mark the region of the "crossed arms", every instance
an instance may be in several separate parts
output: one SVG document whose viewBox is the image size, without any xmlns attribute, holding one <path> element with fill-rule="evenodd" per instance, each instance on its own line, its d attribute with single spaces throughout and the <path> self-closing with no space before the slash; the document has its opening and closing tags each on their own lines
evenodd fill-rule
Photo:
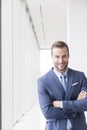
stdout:
<svg viewBox="0 0 87 130">
<path fill-rule="evenodd" d="M 85 99 L 87 95 L 87 92 L 85 91 L 81 91 L 78 96 L 77 99 L 78 100 Z M 62 101 L 60 101 L 56 100 L 58 101 L 53 101 L 53 106 L 59 108 L 63 108 L 63 106 Z"/>
<path fill-rule="evenodd" d="M 73 118 L 77 116 L 77 114 L 75 113 L 80 112 L 87 111 L 87 98 L 85 98 L 87 93 L 85 90 L 80 92 L 76 100 L 64 100 L 62 101 L 63 107 L 62 109 L 60 106 L 61 101 L 52 101 L 52 99 L 51 99 L 49 94 L 47 92 L 45 88 L 43 83 L 39 80 L 38 83 L 38 92 L 40 107 L 42 111 L 44 116 L 45 116 L 46 119 L 53 119 L 64 118 L 68 118 L 67 111 L 67 110 L 71 110 L 69 112 L 69 117 Z"/>
</svg>

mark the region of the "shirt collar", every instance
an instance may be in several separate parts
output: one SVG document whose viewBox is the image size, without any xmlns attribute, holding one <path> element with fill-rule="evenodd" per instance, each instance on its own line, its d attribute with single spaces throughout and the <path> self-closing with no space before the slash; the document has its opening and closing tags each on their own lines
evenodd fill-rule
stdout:
<svg viewBox="0 0 87 130">
<path fill-rule="evenodd" d="M 54 71 L 59 78 L 61 75 L 62 74 L 67 76 L 68 68 L 68 66 L 66 69 L 64 73 L 61 73 L 56 70 L 54 66 Z"/>
</svg>

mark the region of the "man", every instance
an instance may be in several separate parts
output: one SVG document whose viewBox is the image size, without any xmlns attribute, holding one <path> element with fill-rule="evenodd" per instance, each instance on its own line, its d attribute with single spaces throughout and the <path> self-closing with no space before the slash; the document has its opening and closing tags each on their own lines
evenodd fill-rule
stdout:
<svg viewBox="0 0 87 130">
<path fill-rule="evenodd" d="M 87 111 L 87 97 L 86 99 L 87 91 L 87 80 L 84 73 L 76 70 L 74 70 L 68 67 L 69 55 L 69 50 L 68 46 L 65 42 L 61 41 L 57 41 L 52 45 L 51 50 L 52 59 L 54 64 L 54 67 L 48 72 L 45 75 L 38 79 L 38 94 L 40 106 L 42 112 L 46 119 L 46 130 L 87 130 L 87 127 L 85 119 L 84 111 Z M 65 89 L 64 87 L 65 84 Z"/>
</svg>

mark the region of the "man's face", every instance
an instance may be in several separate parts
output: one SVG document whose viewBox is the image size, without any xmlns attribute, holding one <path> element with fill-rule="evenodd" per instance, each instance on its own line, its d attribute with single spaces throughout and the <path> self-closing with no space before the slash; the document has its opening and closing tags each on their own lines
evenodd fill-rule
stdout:
<svg viewBox="0 0 87 130">
<path fill-rule="evenodd" d="M 58 71 L 61 73 L 63 73 L 67 67 L 68 65 L 69 55 L 66 47 L 62 47 L 64 48 L 53 48 L 52 55 L 53 62 L 56 69 Z"/>
</svg>

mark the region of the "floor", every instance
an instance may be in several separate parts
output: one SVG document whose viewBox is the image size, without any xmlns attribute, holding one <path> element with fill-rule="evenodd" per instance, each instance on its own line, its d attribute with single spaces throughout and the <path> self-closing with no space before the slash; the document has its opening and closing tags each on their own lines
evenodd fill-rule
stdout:
<svg viewBox="0 0 87 130">
<path fill-rule="evenodd" d="M 37 104 L 39 103 L 35 104 L 31 111 L 26 112 L 26 114 L 19 120 L 20 121 L 15 124 L 17 125 L 14 125 L 13 130 L 45 130 L 45 119 L 40 111 L 39 104 Z M 86 113 L 86 118 L 87 116 L 87 111 Z"/>
<path fill-rule="evenodd" d="M 14 125 L 13 130 L 45 130 L 45 119 L 40 111 L 38 102 L 37 104 L 35 104 L 31 111 L 26 112 L 26 114 Z"/>
</svg>

